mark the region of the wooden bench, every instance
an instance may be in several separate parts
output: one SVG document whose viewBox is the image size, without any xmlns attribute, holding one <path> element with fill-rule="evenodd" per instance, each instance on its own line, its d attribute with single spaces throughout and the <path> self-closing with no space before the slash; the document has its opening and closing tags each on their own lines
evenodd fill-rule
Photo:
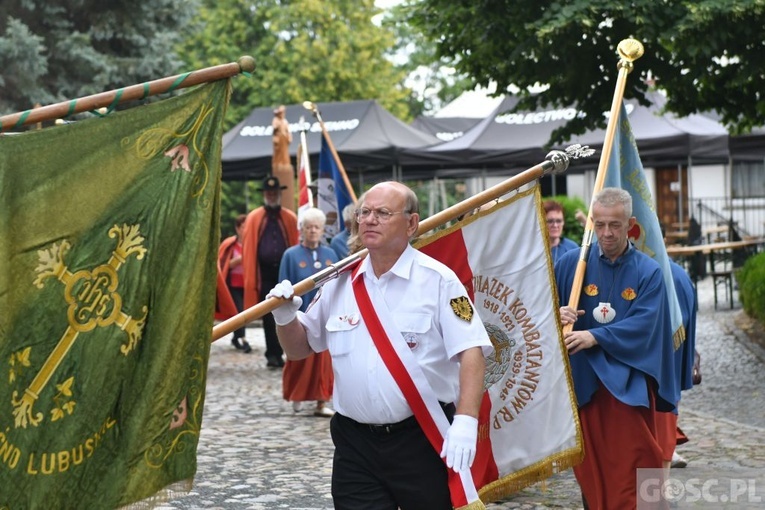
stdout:
<svg viewBox="0 0 765 510">
<path fill-rule="evenodd" d="M 667 254 L 672 257 L 683 257 L 687 260 L 699 253 L 707 256 L 710 271 L 705 274 L 712 276 L 713 280 L 715 306 L 717 310 L 719 300 L 717 285 L 722 283 L 725 287 L 726 295 L 732 309 L 734 307 L 733 282 L 734 274 L 737 267 L 733 255 L 739 250 L 750 250 L 757 253 L 759 246 L 765 245 L 765 237 L 760 237 L 739 241 L 705 244 L 690 246 L 667 246 Z"/>
<path fill-rule="evenodd" d="M 707 243 L 721 242 L 728 241 L 727 237 L 729 232 L 729 227 L 726 225 L 720 225 L 718 226 L 703 228 L 702 233 L 707 239 Z"/>
<path fill-rule="evenodd" d="M 674 231 L 670 231 L 665 234 L 665 238 L 667 242 L 674 243 L 686 244 L 688 239 L 688 230 L 676 230 Z"/>
</svg>

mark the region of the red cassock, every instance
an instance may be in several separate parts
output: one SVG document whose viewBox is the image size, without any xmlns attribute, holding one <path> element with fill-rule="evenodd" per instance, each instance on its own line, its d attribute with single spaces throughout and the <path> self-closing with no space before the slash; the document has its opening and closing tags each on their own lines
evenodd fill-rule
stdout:
<svg viewBox="0 0 765 510">
<path fill-rule="evenodd" d="M 296 402 L 307 401 L 330 401 L 332 394 L 334 378 L 332 368 L 331 357 L 328 351 L 312 354 L 303 360 L 287 360 L 283 372 L 283 398 L 288 401 Z"/>
<path fill-rule="evenodd" d="M 656 423 L 656 415 L 669 413 L 658 413 L 653 408 L 654 402 L 651 398 L 651 408 L 623 404 L 602 386 L 592 397 L 589 403 L 580 408 L 580 419 L 585 445 L 607 445 L 622 444 L 622 448 L 597 448 L 597 458 L 587 455 L 587 446 L 583 463 L 573 468 L 590 510 L 630 509 L 636 507 L 637 500 L 636 483 L 636 468 L 660 468 L 662 464 L 662 450 L 657 438 Z M 629 438 L 629 441 L 622 441 L 623 438 Z M 605 428 L 601 424 L 609 424 Z"/>
<path fill-rule="evenodd" d="M 244 288 L 244 297 L 245 309 L 252 307 L 260 301 L 260 277 L 257 259 L 259 239 L 263 228 L 266 210 L 263 206 L 249 213 L 244 224 L 243 240 Z M 287 242 L 287 247 L 293 246 L 298 243 L 298 236 L 297 217 L 295 213 L 282 207 L 279 212 L 280 226 Z"/>
<path fill-rule="evenodd" d="M 217 267 L 216 296 L 215 319 L 220 321 L 225 320 L 237 314 L 238 312 L 228 287 L 227 282 L 230 260 L 230 253 L 236 241 L 236 236 L 232 236 L 225 239 L 221 244 L 219 248 Z"/>
</svg>

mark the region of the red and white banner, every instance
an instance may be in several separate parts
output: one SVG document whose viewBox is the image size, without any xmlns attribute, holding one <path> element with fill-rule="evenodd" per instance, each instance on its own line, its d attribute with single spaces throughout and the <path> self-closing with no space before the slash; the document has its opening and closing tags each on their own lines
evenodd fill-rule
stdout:
<svg viewBox="0 0 765 510">
<path fill-rule="evenodd" d="M 496 350 L 486 361 L 485 391 L 479 423 L 478 455 L 472 469 L 474 481 L 483 502 L 494 501 L 581 462 L 583 447 L 568 359 L 562 339 L 554 277 L 538 187 L 536 186 L 428 238 L 420 239 L 416 247 L 453 268 L 465 285 Z"/>
<path fill-rule="evenodd" d="M 315 205 L 313 194 L 311 187 L 311 179 L 310 162 L 305 132 L 301 130 L 298 154 L 298 217 L 300 220 L 302 216 L 301 213 Z M 304 120 L 301 117 L 301 126 Z"/>
</svg>

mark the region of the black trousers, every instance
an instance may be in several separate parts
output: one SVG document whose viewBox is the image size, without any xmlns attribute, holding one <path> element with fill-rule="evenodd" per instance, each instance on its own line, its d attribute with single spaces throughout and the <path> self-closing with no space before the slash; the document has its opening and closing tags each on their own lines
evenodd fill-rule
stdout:
<svg viewBox="0 0 765 510">
<path fill-rule="evenodd" d="M 242 312 L 244 309 L 244 288 L 240 287 L 235 287 L 229 286 L 230 293 L 238 312 Z M 244 326 L 234 331 L 233 338 L 245 339 L 245 328 Z"/>
<path fill-rule="evenodd" d="M 267 360 L 281 358 L 283 354 L 283 350 L 278 340 L 275 321 L 272 314 L 268 313 L 262 317 L 262 322 L 265 338 L 266 347 L 265 356 Z M 278 275 L 279 267 L 260 264 L 260 300 L 261 301 L 265 300 L 267 294 L 278 282 Z"/>
<path fill-rule="evenodd" d="M 340 510 L 452 510 L 447 475 L 447 467 L 430 443 L 413 417 L 398 424 L 391 431 L 362 424 L 336 413 L 331 420 L 330 429 L 335 448 L 332 478 L 332 493 L 335 509 Z M 450 404 L 445 411 L 451 422 L 454 412 L 454 406 Z"/>
</svg>

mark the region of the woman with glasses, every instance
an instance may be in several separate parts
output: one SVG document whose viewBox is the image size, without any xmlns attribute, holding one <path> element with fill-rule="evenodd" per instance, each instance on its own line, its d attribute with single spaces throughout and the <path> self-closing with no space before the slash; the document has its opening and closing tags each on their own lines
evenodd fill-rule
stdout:
<svg viewBox="0 0 765 510">
<path fill-rule="evenodd" d="M 562 254 L 568 251 L 580 248 L 575 242 L 562 236 L 564 224 L 564 212 L 561 204 L 553 200 L 546 200 L 543 205 L 546 215 L 546 221 L 553 264 L 555 264 Z"/>
</svg>

